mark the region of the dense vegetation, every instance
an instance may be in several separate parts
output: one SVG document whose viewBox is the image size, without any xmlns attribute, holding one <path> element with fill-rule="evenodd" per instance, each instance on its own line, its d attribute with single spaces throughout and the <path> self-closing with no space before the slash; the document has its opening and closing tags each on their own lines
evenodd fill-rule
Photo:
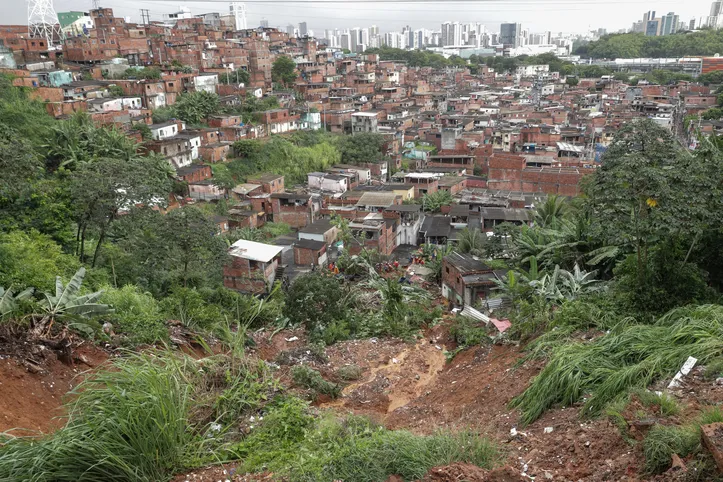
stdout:
<svg viewBox="0 0 723 482">
<path fill-rule="evenodd" d="M 406 62 L 411 67 L 430 67 L 434 68 L 457 67 L 465 67 L 467 62 L 459 56 L 453 56 L 447 59 L 443 55 L 416 49 L 412 50 L 399 49 L 385 46 L 378 48 L 370 48 L 365 51 L 366 54 L 378 54 L 381 60 L 393 60 Z"/>
<path fill-rule="evenodd" d="M 613 34 L 604 36 L 600 39 L 578 47 L 574 53 L 578 55 L 594 58 L 606 58 L 610 59 L 623 58 L 668 58 L 692 56 L 712 56 L 719 53 L 723 53 L 723 32 L 719 30 L 705 30 L 698 32 L 685 32 L 663 36 L 646 36 L 640 33 Z"/>
</svg>

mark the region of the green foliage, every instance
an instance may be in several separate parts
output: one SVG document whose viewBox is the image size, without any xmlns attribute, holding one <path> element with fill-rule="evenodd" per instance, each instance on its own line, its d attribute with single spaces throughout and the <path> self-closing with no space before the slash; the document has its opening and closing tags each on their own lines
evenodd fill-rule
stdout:
<svg viewBox="0 0 723 482">
<path fill-rule="evenodd" d="M 269 141 L 238 141 L 233 145 L 238 155 L 243 155 L 245 159 L 235 160 L 228 163 L 228 167 L 233 177 L 239 181 L 253 174 L 261 172 L 268 172 L 284 175 L 286 185 L 306 182 L 308 172 L 321 171 L 340 162 L 340 155 L 336 148 L 328 142 L 323 142 L 310 147 L 298 147 L 288 140 L 279 136 L 273 136 Z"/>
<path fill-rule="evenodd" d="M 353 165 L 361 163 L 374 162 L 384 159 L 385 155 L 383 149 L 386 143 L 385 139 L 382 135 L 373 133 L 361 133 L 351 136 L 345 136 L 337 138 L 336 144 L 340 153 L 342 162 Z"/>
<path fill-rule="evenodd" d="M 442 206 L 453 205 L 454 199 L 449 191 L 442 191 L 440 190 L 433 193 L 425 194 L 422 198 L 422 206 L 424 211 L 431 212 L 439 212 Z"/>
<path fill-rule="evenodd" d="M 566 84 L 571 87 L 574 87 L 578 85 L 579 83 L 579 79 L 576 77 L 568 76 L 566 79 Z"/>
<path fill-rule="evenodd" d="M 337 341 L 326 332 L 347 320 L 349 307 L 352 300 L 351 295 L 337 279 L 321 273 L 311 273 L 300 276 L 296 279 L 288 291 L 283 313 L 293 324 L 303 324 L 312 339 L 323 339 L 329 344 Z"/>
<path fill-rule="evenodd" d="M 206 303 L 201 293 L 195 289 L 178 287 L 173 290 L 170 295 L 164 298 L 160 303 L 161 309 L 167 318 L 173 320 L 177 320 L 187 328 L 196 330 L 211 330 L 225 319 L 223 309 L 217 305 Z"/>
<path fill-rule="evenodd" d="M 675 398 L 666 393 L 658 394 L 648 390 L 641 389 L 633 391 L 635 395 L 642 404 L 647 407 L 653 408 L 662 416 L 667 417 L 679 414 L 680 412 L 680 408 Z"/>
<path fill-rule="evenodd" d="M 311 395 L 314 400 L 319 395 L 325 395 L 333 399 L 338 397 L 341 393 L 341 386 L 326 380 L 321 376 L 320 372 L 304 365 L 297 365 L 292 368 L 291 373 L 293 382 L 297 385 L 303 388 L 311 391 Z"/>
<path fill-rule="evenodd" d="M 56 276 L 68 278 L 81 266 L 74 257 L 63 253 L 61 247 L 47 236 L 31 230 L 27 232 L 13 231 L 6 234 L 0 234 L 0 286 L 11 287 L 20 290 L 33 287 L 40 291 L 48 291 L 54 288 Z"/>
<path fill-rule="evenodd" d="M 720 31 L 711 29 L 692 33 L 680 33 L 663 36 L 646 36 L 641 33 L 613 34 L 607 35 L 596 41 L 591 42 L 585 46 L 585 51 L 579 53 L 594 58 L 667 58 L 693 56 L 712 56 L 723 51 L 723 35 Z"/>
<path fill-rule="evenodd" d="M 226 85 L 231 84 L 237 85 L 241 83 L 248 84 L 250 80 L 250 75 L 248 71 L 243 69 L 238 69 L 230 73 L 226 72 L 219 75 L 219 83 Z"/>
<path fill-rule="evenodd" d="M 638 325 L 628 320 L 623 320 L 608 333 L 588 343 L 574 342 L 557 345 L 552 350 L 550 361 L 525 392 L 513 400 L 512 405 L 521 409 L 523 423 L 530 423 L 535 420 L 548 408 L 555 404 L 570 406 L 589 394 L 582 414 L 590 416 L 599 414 L 607 404 L 634 388 L 643 388 L 656 380 L 673 376 L 685 360 L 690 356 L 696 357 L 703 364 L 717 356 L 723 348 L 723 307 L 716 305 L 705 305 L 700 307 L 678 308 L 661 317 L 654 325 Z"/>
<path fill-rule="evenodd" d="M 709 379 L 715 379 L 723 376 L 723 358 L 717 358 L 712 360 L 706 365 L 705 370 L 705 377 Z"/>
<path fill-rule="evenodd" d="M 107 87 L 108 93 L 109 93 L 111 97 L 121 97 L 125 94 L 123 90 L 120 86 L 116 85 L 111 85 Z"/>
<path fill-rule="evenodd" d="M 280 83 L 286 87 L 293 86 L 297 78 L 296 65 L 294 61 L 288 56 L 281 55 L 277 57 L 273 63 L 271 73 L 273 82 Z"/>
<path fill-rule="evenodd" d="M 158 302 L 151 294 L 142 292 L 135 285 L 126 285 L 119 289 L 106 286 L 100 300 L 101 302 L 114 307 L 114 313 L 104 318 L 112 323 L 114 332 L 126 336 L 131 345 L 144 344 L 152 344 L 168 339 L 168 332 L 164 323 L 164 319 Z"/>
<path fill-rule="evenodd" d="M 442 68 L 451 66 L 460 67 L 466 66 L 466 61 L 456 56 L 448 59 L 441 55 L 434 53 L 421 50 L 409 50 L 399 49 L 385 46 L 378 48 L 371 48 L 366 50 L 365 54 L 378 54 L 381 60 L 394 60 L 406 62 L 411 67 L 423 67 Z"/>
<path fill-rule="evenodd" d="M 450 334 L 457 344 L 459 349 L 463 349 L 474 346 L 480 345 L 489 340 L 490 338 L 485 326 L 483 326 L 480 322 L 464 316 L 457 316 L 450 328 Z"/>
<path fill-rule="evenodd" d="M 387 479 L 394 474 L 409 480 L 421 479 L 431 467 L 460 462 L 474 464 L 484 468 L 490 468 L 499 461 L 499 452 L 489 441 L 473 433 L 464 431 L 455 434 L 442 432 L 429 436 L 417 436 L 405 431 L 390 431 L 374 425 L 367 419 L 354 416 L 338 419 L 331 415 L 321 418 L 311 419 L 305 406 L 296 401 L 287 399 L 270 407 L 260 427 L 234 449 L 234 454 L 244 460 L 243 471 L 273 472 L 292 482 L 304 482 L 308 481 L 329 482 L 340 480 L 352 482 L 373 482 Z"/>
<path fill-rule="evenodd" d="M 88 114 L 80 112 L 65 120 L 59 121 L 51 130 L 43 147 L 47 154 L 47 161 L 50 167 L 60 167 L 70 169 L 77 169 L 85 165 L 96 162 L 102 158 L 110 158 L 127 161 L 137 157 L 137 143 L 116 128 L 96 127 Z"/>
<path fill-rule="evenodd" d="M 114 78 L 121 79 L 131 79 L 154 80 L 159 80 L 161 77 L 161 72 L 159 68 L 153 67 L 130 67 Z"/>
<path fill-rule="evenodd" d="M 6 289 L 0 286 L 0 322 L 5 321 L 10 316 L 16 313 L 19 309 L 19 302 L 23 302 L 30 299 L 34 291 L 34 288 L 29 288 L 20 292 L 15 294 L 11 288 Z"/>
<path fill-rule="evenodd" d="M 52 435 L 40 439 L 11 438 L 0 450 L 0 473 L 9 480 L 99 481 L 117 481 L 126 480 L 151 481 L 164 480 L 184 464 L 186 447 L 191 443 L 194 434 L 188 428 L 187 418 L 191 400 L 191 389 L 179 361 L 169 357 L 158 358 L 151 354 L 131 355 L 116 359 L 109 370 L 103 370 L 81 382 L 73 391 L 74 401 L 68 407 L 70 412 L 66 426 Z"/>
<path fill-rule="evenodd" d="M 168 106 L 164 107 L 160 107 L 154 110 L 152 114 L 152 120 L 154 124 L 162 123 L 167 122 L 173 119 L 177 118 L 176 112 L 174 106 Z"/>
<path fill-rule="evenodd" d="M 143 140 L 150 140 L 152 137 L 152 133 L 150 129 L 147 124 L 143 123 L 137 123 L 133 125 L 131 129 L 140 132 Z"/>
<path fill-rule="evenodd" d="M 181 95 L 173 106 L 173 111 L 176 117 L 190 124 L 199 124 L 208 117 L 220 112 L 220 107 L 219 98 L 217 94 L 204 91 L 198 91 Z"/>
<path fill-rule="evenodd" d="M 473 229 L 465 228 L 458 234 L 458 241 L 455 250 L 460 253 L 473 255 L 474 256 L 484 256 L 485 252 L 485 246 L 487 243 L 487 235 L 479 229 Z"/>
<path fill-rule="evenodd" d="M 30 89 L 23 87 L 16 87 L 12 85 L 12 76 L 0 72 L 0 125 L 11 128 L 18 132 L 22 138 L 37 146 L 46 134 L 55 121 L 47 112 L 42 101 L 30 100 L 27 94 Z"/>
<path fill-rule="evenodd" d="M 643 445 L 643 452 L 645 459 L 645 469 L 651 473 L 662 473 L 670 467 L 672 454 L 676 454 L 681 457 L 684 458 L 700 449 L 700 434 L 699 427 L 695 426 L 673 427 L 657 425 L 650 430 L 645 438 Z"/>
</svg>

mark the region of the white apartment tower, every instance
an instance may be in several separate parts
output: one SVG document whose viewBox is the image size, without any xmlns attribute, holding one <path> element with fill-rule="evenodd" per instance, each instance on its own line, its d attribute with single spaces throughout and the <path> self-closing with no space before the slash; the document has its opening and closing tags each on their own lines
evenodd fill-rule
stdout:
<svg viewBox="0 0 723 482">
<path fill-rule="evenodd" d="M 246 8 L 244 3 L 234 2 L 230 4 L 230 12 L 234 19 L 235 23 L 235 30 L 243 30 L 247 29 Z"/>
</svg>

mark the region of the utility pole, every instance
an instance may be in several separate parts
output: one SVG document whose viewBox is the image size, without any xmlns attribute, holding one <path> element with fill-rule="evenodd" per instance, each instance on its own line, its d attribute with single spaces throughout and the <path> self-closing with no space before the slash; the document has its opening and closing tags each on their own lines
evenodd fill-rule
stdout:
<svg viewBox="0 0 723 482">
<path fill-rule="evenodd" d="M 150 21 L 149 16 L 149 9 L 140 9 L 141 14 L 142 22 L 144 25 L 149 25 Z"/>
</svg>

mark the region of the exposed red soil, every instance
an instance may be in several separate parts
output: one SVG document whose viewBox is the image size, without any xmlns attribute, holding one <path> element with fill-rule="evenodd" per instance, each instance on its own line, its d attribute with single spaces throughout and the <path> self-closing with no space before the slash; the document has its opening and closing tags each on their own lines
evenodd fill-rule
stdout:
<svg viewBox="0 0 723 482">
<path fill-rule="evenodd" d="M 72 366 L 59 361 L 51 350 L 42 350 L 32 355 L 32 359 L 39 363 L 27 363 L 27 357 L 7 356 L 0 356 L 0 432 L 16 429 L 12 433 L 16 435 L 31 435 L 50 432 L 62 426 L 64 422 L 61 406 L 66 393 L 78 384 L 84 373 L 103 363 L 108 357 L 107 352 L 87 343 L 74 351 L 75 362 Z"/>
</svg>

